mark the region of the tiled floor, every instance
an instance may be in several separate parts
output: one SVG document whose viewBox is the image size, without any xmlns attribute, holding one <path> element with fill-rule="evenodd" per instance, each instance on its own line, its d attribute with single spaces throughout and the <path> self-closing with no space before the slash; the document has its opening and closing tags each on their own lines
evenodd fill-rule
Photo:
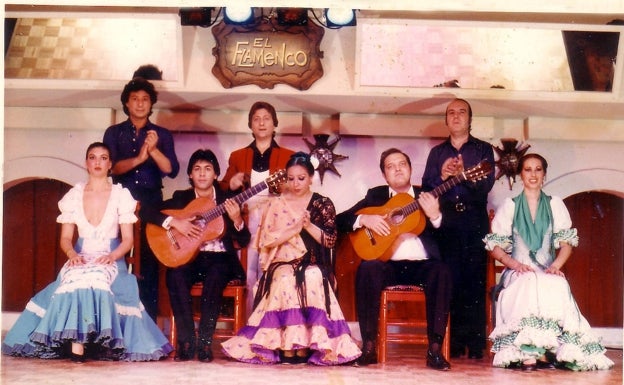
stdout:
<svg viewBox="0 0 624 385">
<path fill-rule="evenodd" d="M 141 385 L 176 385 L 197 384 L 224 385 L 235 384 L 248 385 L 261 384 L 284 385 L 288 384 L 307 385 L 346 385 L 350 384 L 375 385 L 431 384 L 442 385 L 490 384 L 519 385 L 538 381 L 540 385 L 567 384 L 622 385 L 622 350 L 609 350 L 608 355 L 617 364 L 612 370 L 576 373 L 568 371 L 556 370 L 528 373 L 507 369 L 492 368 L 488 360 L 477 361 L 464 358 L 452 361 L 452 370 L 447 372 L 438 372 L 425 367 L 423 352 L 403 347 L 391 350 L 392 362 L 383 365 L 379 364 L 366 367 L 322 367 L 303 365 L 282 365 L 264 366 L 245 364 L 228 360 L 220 352 L 212 363 L 202 363 L 195 361 L 181 363 L 168 359 L 164 361 L 143 363 L 109 362 L 87 362 L 81 365 L 62 360 L 27 359 L 1 356 L 0 384 L 35 384 L 92 385 L 106 384 Z"/>
</svg>

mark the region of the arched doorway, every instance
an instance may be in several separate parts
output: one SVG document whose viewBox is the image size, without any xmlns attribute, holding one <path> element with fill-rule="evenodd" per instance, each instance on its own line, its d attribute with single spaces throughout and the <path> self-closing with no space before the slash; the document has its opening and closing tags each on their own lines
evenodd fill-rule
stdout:
<svg viewBox="0 0 624 385">
<path fill-rule="evenodd" d="M 574 296 L 582 313 L 593 327 L 606 328 L 623 328 L 623 316 L 624 226 L 624 199 L 613 194 L 596 191 L 590 191 L 571 195 L 564 200 L 572 218 L 573 225 L 578 230 L 580 241 L 563 270 L 570 284 Z"/>
<path fill-rule="evenodd" d="M 59 214 L 57 203 L 71 186 L 63 182 L 51 179 L 31 179 L 11 186 L 4 191 L 2 280 L 2 311 L 21 311 L 29 299 L 37 292 L 53 281 L 66 259 L 59 247 L 60 227 L 55 220 Z"/>
</svg>

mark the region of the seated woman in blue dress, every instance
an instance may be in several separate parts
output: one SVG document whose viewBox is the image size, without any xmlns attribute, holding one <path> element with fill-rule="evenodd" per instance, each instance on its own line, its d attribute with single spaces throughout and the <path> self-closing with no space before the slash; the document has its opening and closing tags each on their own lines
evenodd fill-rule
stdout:
<svg viewBox="0 0 624 385">
<path fill-rule="evenodd" d="M 124 257 L 133 246 L 133 224 L 137 219 L 134 213 L 136 202 L 127 189 L 110 182 L 108 174 L 112 166 L 109 149 L 105 144 L 97 142 L 89 146 L 86 153 L 87 183 L 77 183 L 59 202 L 60 214 L 57 219 L 61 226 L 60 246 L 68 258 L 55 280 L 32 298 L 2 343 L 2 353 L 7 355 L 44 358 L 58 358 L 70 356 L 73 362 L 84 362 L 86 355 L 95 359 L 138 361 L 160 360 L 173 350 L 162 332 L 148 315 L 139 299 L 136 278 L 128 272 Z M 79 238 L 74 246 L 72 242 L 75 230 Z"/>
</svg>

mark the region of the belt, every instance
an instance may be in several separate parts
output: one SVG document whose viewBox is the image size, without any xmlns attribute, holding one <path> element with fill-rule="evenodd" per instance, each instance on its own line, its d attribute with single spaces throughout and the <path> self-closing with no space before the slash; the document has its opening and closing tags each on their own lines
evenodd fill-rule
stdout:
<svg viewBox="0 0 624 385">
<path fill-rule="evenodd" d="M 485 209 L 485 206 L 480 204 L 476 204 L 459 201 L 460 202 L 451 202 L 447 203 L 442 206 L 445 211 L 454 211 L 460 213 L 467 211 L 479 210 L 480 209 Z"/>
</svg>

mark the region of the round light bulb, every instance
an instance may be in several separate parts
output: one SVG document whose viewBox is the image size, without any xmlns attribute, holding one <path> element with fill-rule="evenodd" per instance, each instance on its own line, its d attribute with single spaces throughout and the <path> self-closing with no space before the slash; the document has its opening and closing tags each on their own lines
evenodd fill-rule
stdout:
<svg viewBox="0 0 624 385">
<path fill-rule="evenodd" d="M 354 15 L 354 11 L 351 9 L 333 9 L 331 8 L 327 10 L 326 15 L 327 19 L 332 23 L 338 25 L 346 25 L 350 23 L 353 19 Z"/>
<path fill-rule="evenodd" d="M 229 19 L 234 22 L 243 22 L 247 20 L 252 16 L 253 12 L 251 7 L 235 6 L 229 6 L 225 8 L 226 15 Z"/>
</svg>

